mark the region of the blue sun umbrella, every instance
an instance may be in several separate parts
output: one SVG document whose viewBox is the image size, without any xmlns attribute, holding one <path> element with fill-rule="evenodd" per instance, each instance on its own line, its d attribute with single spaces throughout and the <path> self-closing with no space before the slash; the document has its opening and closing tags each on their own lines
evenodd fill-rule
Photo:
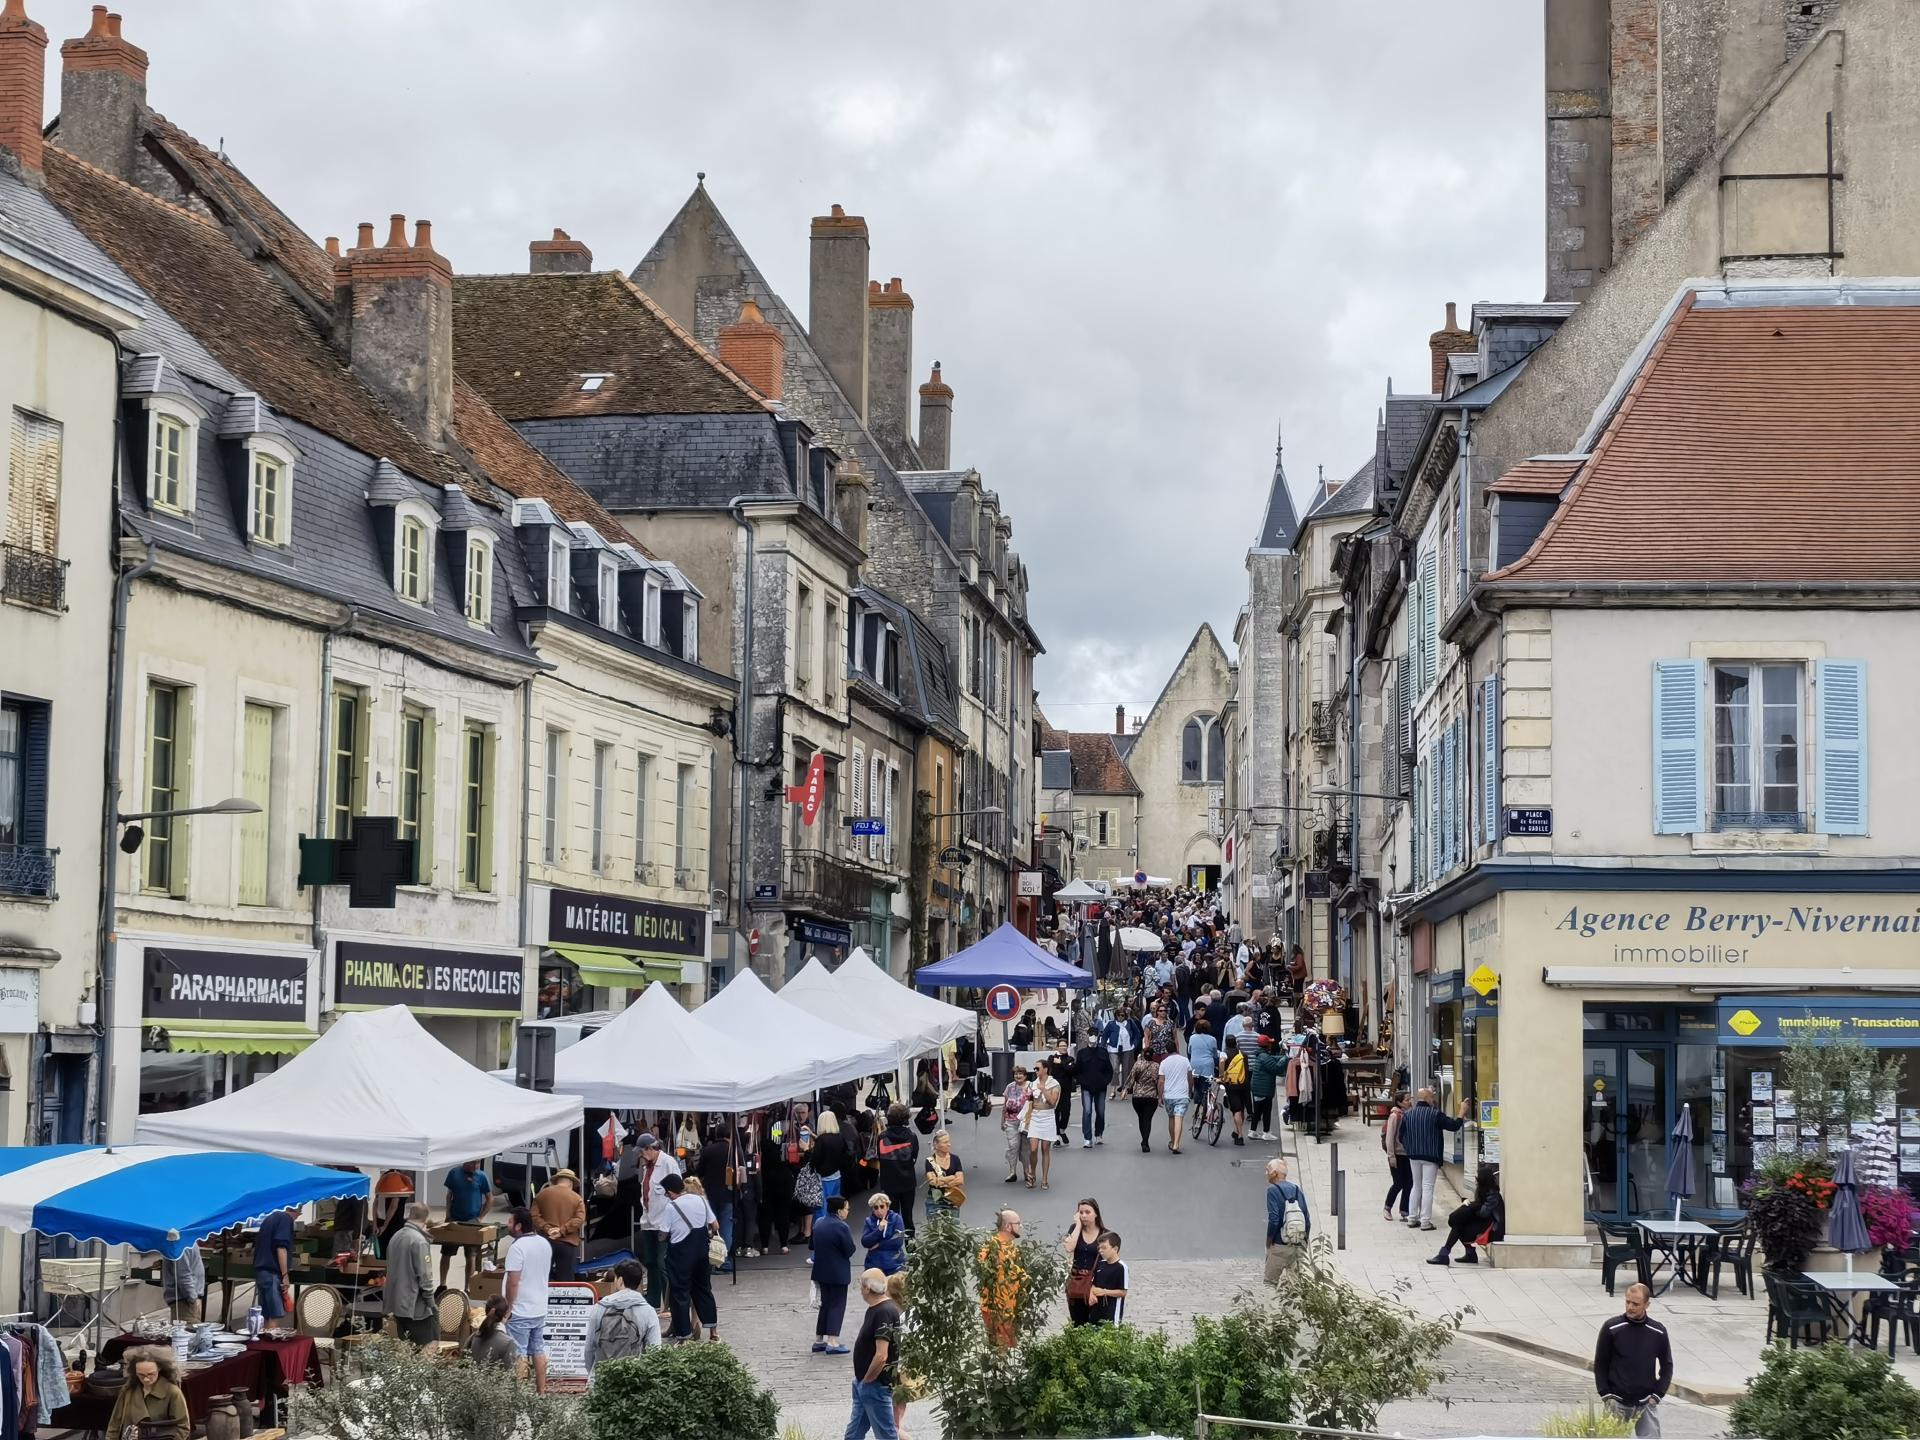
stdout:
<svg viewBox="0 0 1920 1440">
<path fill-rule="evenodd" d="M 1846 1149 L 1837 1154 L 1833 1179 L 1836 1187 L 1831 1202 L 1827 1242 L 1836 1250 L 1845 1254 L 1847 1271 L 1853 1270 L 1853 1255 L 1869 1251 L 1872 1247 L 1860 1204 L 1852 1149 Z"/>
<path fill-rule="evenodd" d="M 1692 1196 L 1695 1186 L 1695 1176 L 1693 1146 L 1693 1126 L 1690 1107 L 1684 1104 L 1679 1109 L 1678 1118 L 1672 1134 L 1672 1144 L 1667 1181 L 1667 1193 L 1674 1201 L 1674 1220 L 1679 1221 L 1682 1204 Z"/>
</svg>

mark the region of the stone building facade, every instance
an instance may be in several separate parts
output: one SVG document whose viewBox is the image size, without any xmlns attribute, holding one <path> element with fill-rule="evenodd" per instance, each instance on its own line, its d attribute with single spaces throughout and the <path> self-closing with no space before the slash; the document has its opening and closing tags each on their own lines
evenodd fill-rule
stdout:
<svg viewBox="0 0 1920 1440">
<path fill-rule="evenodd" d="M 1230 704 L 1235 684 L 1234 667 L 1210 625 L 1203 623 L 1175 666 L 1157 699 L 1137 728 L 1125 763 L 1140 791 L 1137 868 L 1180 884 L 1220 889 L 1226 832 Z"/>
</svg>

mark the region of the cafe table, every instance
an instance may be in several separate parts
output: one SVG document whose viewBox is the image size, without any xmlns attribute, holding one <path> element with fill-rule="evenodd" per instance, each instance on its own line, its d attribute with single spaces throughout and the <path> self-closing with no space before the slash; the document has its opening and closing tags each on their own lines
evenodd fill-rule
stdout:
<svg viewBox="0 0 1920 1440">
<path fill-rule="evenodd" d="M 1864 1305 L 1856 1312 L 1856 1297 L 1862 1294 L 1897 1292 L 1902 1288 L 1895 1282 L 1872 1271 L 1862 1270 L 1844 1271 L 1802 1271 L 1802 1278 L 1818 1287 L 1825 1293 L 1839 1298 L 1850 1320 L 1852 1333 L 1849 1337 L 1854 1343 L 1866 1345 Z"/>
<path fill-rule="evenodd" d="M 1650 1249 L 1656 1250 L 1672 1265 L 1672 1271 L 1653 1293 L 1664 1296 L 1675 1280 L 1682 1280 L 1697 1288 L 1704 1287 L 1706 1267 L 1695 1263 L 1702 1254 L 1702 1242 L 1715 1238 L 1719 1233 L 1713 1227 L 1695 1220 L 1663 1218 L 1640 1218 L 1634 1222 L 1647 1237 Z M 1659 1267 L 1657 1261 L 1650 1268 L 1650 1273 Z"/>
</svg>

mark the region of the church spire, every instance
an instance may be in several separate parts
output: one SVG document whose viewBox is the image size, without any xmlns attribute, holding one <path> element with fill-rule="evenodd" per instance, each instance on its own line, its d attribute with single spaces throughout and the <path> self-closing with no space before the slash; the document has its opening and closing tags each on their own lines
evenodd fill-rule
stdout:
<svg viewBox="0 0 1920 1440">
<path fill-rule="evenodd" d="M 1283 424 L 1277 425 L 1275 460 L 1268 499 L 1261 527 L 1254 546 L 1256 550 L 1290 550 L 1300 525 L 1283 464 L 1284 438 Z"/>
</svg>

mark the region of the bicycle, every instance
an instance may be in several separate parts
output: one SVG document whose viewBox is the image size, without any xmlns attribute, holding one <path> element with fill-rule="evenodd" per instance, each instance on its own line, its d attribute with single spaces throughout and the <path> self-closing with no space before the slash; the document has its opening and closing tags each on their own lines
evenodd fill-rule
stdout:
<svg viewBox="0 0 1920 1440">
<path fill-rule="evenodd" d="M 1215 1080 L 1204 1080 L 1205 1098 L 1195 1129 L 1196 1136 L 1205 1138 L 1209 1146 L 1217 1146 L 1225 1122 L 1224 1085 Z"/>
</svg>

